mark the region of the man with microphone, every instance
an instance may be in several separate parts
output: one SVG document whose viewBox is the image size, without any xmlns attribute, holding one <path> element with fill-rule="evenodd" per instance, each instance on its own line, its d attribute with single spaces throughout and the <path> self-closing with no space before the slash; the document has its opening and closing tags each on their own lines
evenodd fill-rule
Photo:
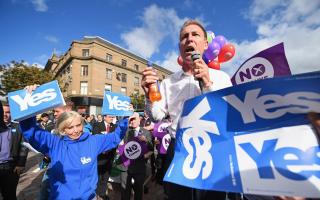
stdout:
<svg viewBox="0 0 320 200">
<path fill-rule="evenodd" d="M 160 87 L 160 92 L 162 96 L 160 101 L 151 103 L 149 99 L 148 100 L 149 85 L 158 81 L 159 78 L 156 72 L 151 68 L 147 68 L 143 71 L 143 75 L 141 85 L 146 95 L 146 110 L 148 114 L 153 121 L 159 121 L 169 116 L 172 120 L 172 124 L 168 129 L 172 138 L 167 151 L 167 155 L 165 163 L 166 171 L 172 161 L 174 154 L 175 137 L 177 125 L 183 108 L 183 104 L 186 100 L 202 94 L 208 92 L 217 90 L 232 86 L 230 78 L 225 72 L 208 68 L 208 67 L 202 58 L 204 51 L 208 48 L 207 35 L 205 29 L 198 21 L 192 20 L 187 20 L 180 29 L 179 46 L 180 54 L 183 60 L 182 69 L 162 81 Z M 225 199 L 225 193 L 223 192 L 207 191 L 194 189 L 171 183 L 165 183 L 164 188 L 169 200 L 170 199 L 190 199 L 194 200 L 215 199 Z"/>
</svg>

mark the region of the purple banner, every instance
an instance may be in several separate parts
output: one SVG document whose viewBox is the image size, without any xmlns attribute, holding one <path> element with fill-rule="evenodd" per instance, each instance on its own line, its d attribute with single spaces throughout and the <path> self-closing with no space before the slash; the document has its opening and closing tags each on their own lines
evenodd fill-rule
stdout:
<svg viewBox="0 0 320 200">
<path fill-rule="evenodd" d="M 170 122 L 161 122 L 156 124 L 155 123 L 153 131 L 153 135 L 160 143 L 155 146 L 160 154 L 165 154 L 167 153 L 167 149 L 170 143 L 171 139 L 170 135 L 167 130 L 167 127 L 172 123 Z"/>
<path fill-rule="evenodd" d="M 118 149 L 120 156 L 121 159 L 123 163 L 126 167 L 133 163 L 135 159 L 139 158 L 145 154 L 148 150 L 146 142 L 144 142 L 140 141 L 138 137 L 134 137 L 132 140 L 122 145 L 119 145 Z"/>
<path fill-rule="evenodd" d="M 291 75 L 291 73 L 285 54 L 283 42 L 262 51 L 253 56 L 247 60 L 242 64 L 234 75 L 231 79 L 233 85 L 238 85 L 244 83 L 262 79 L 276 77 L 280 76 Z"/>
</svg>

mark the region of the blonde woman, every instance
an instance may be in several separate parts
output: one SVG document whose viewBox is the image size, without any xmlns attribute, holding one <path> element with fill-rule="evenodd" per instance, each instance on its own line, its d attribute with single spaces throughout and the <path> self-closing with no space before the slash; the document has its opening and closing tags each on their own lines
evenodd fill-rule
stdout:
<svg viewBox="0 0 320 200">
<path fill-rule="evenodd" d="M 116 147 L 125 135 L 128 125 L 128 119 L 124 119 L 120 121 L 115 131 L 109 134 L 102 134 L 92 135 L 87 132 L 83 132 L 83 118 L 77 113 L 73 111 L 62 113 L 58 119 L 56 125 L 56 129 L 61 135 L 55 135 L 42 129 L 36 125 L 36 118 L 34 117 L 21 121 L 20 125 L 25 139 L 38 151 L 51 157 L 51 168 L 49 176 L 50 187 L 51 191 L 48 199 L 64 199 L 62 200 L 75 199 L 92 200 L 97 198 L 95 191 L 98 179 L 97 172 L 97 157 L 100 153 Z"/>
</svg>

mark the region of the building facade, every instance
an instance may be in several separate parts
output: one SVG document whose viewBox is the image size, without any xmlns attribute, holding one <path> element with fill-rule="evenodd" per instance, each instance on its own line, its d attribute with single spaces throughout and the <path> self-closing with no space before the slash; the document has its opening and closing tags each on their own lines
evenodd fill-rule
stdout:
<svg viewBox="0 0 320 200">
<path fill-rule="evenodd" d="M 73 41 L 69 49 L 64 55 L 60 56 L 53 54 L 46 64 L 45 69 L 53 72 L 60 85 L 63 96 L 71 99 L 75 104 L 77 111 L 93 114 L 100 114 L 102 106 L 104 91 L 106 90 L 127 95 L 128 96 L 134 93 L 139 94 L 144 94 L 140 84 L 143 70 L 147 67 L 147 60 L 141 57 L 136 55 L 129 51 L 102 38 L 97 36 L 93 37 L 86 36 L 80 41 Z M 161 80 L 168 76 L 172 72 L 160 66 L 152 64 L 159 74 Z"/>
</svg>

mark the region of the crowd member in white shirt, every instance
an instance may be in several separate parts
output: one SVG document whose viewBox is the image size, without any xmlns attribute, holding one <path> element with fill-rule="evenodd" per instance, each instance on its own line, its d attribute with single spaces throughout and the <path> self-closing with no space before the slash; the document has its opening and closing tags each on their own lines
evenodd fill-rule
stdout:
<svg viewBox="0 0 320 200">
<path fill-rule="evenodd" d="M 160 121 L 168 116 L 172 119 L 172 123 L 169 129 L 172 139 L 168 149 L 166 160 L 166 166 L 167 168 L 173 159 L 174 151 L 175 137 L 177 124 L 181 114 L 183 104 L 186 100 L 207 92 L 217 90 L 231 86 L 230 78 L 225 72 L 212 69 L 209 69 L 208 67 L 201 57 L 193 61 L 192 56 L 192 52 L 198 52 L 201 56 L 208 47 L 207 36 L 204 27 L 198 22 L 194 20 L 189 20 L 185 22 L 180 30 L 179 46 L 180 54 L 183 60 L 182 69 L 162 81 L 160 87 L 160 92 L 162 96 L 160 101 L 151 103 L 148 97 L 148 86 L 153 83 L 157 82 L 159 78 L 155 70 L 151 68 L 147 68 L 143 71 L 143 75 L 141 83 L 143 89 L 146 95 L 146 110 L 149 116 L 155 121 Z M 202 199 L 225 199 L 225 192 L 220 192 L 197 190 L 171 183 L 165 183 L 165 192 L 168 196 L 168 199 L 191 199 L 195 200 Z M 199 81 L 196 79 L 201 79 L 203 82 L 203 90 L 202 92 L 199 86 Z"/>
</svg>

